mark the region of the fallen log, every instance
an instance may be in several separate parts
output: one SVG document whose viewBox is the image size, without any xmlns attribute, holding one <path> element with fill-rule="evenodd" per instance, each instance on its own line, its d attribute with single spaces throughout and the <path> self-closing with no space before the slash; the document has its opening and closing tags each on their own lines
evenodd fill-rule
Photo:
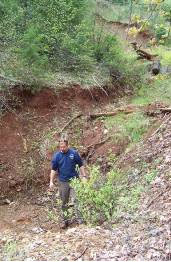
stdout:
<svg viewBox="0 0 171 262">
<path fill-rule="evenodd" d="M 127 114 L 135 112 L 135 109 L 129 108 L 124 109 L 126 108 L 119 108 L 112 112 L 107 112 L 99 113 L 89 114 L 89 118 L 92 119 L 99 117 L 108 116 L 114 116 L 119 113 L 123 113 Z"/>
<path fill-rule="evenodd" d="M 137 107 L 131 107 L 123 108 L 119 108 L 111 112 L 94 113 L 90 114 L 89 115 L 89 119 L 95 119 L 93 118 L 103 117 L 114 116 L 119 113 L 129 114 L 131 113 L 135 113 L 137 111 L 145 111 L 146 113 L 150 112 L 150 110 L 146 110 L 146 108 L 141 106 Z M 156 114 L 158 110 L 159 111 L 162 113 L 171 113 L 171 108 L 157 108 L 153 110 L 157 111 L 156 112 Z"/>
<path fill-rule="evenodd" d="M 171 113 L 171 108 L 159 108 L 160 111 L 164 113 Z"/>
<path fill-rule="evenodd" d="M 150 61 L 153 61 L 156 56 L 159 56 L 156 54 L 154 55 L 147 52 L 143 50 L 138 47 L 136 42 L 132 42 L 131 45 L 132 43 L 133 48 L 137 53 L 139 57 L 137 58 L 142 59 L 146 59 Z"/>
</svg>

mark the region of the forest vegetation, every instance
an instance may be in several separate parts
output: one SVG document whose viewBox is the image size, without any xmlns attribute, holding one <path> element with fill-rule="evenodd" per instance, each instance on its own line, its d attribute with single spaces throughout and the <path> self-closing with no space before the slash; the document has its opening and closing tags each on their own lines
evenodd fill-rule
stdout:
<svg viewBox="0 0 171 262">
<path fill-rule="evenodd" d="M 154 43 L 158 44 L 162 47 L 157 52 L 170 43 L 170 5 L 169 0 L 163 1 L 158 0 L 120 1 L 94 1 L 80 0 L 76 1 L 70 0 L 31 1 L 23 0 L 1 0 L 0 3 L 0 75 L 22 81 L 33 89 L 43 86 L 56 86 L 62 83 L 77 83 L 94 86 L 105 86 L 109 81 L 111 70 L 121 75 L 124 82 L 137 84 L 143 77 L 144 71 L 142 64 L 136 60 L 136 56 L 134 52 L 124 50 L 124 44 L 117 36 L 105 30 L 103 25 L 97 22 L 96 16 L 100 15 L 108 21 L 123 21 L 129 23 L 128 34 L 133 35 L 148 30 L 153 36 L 149 42 L 149 46 Z M 136 26 L 130 26 L 133 22 Z"/>
<path fill-rule="evenodd" d="M 48 221 L 58 224 L 59 199 L 54 200 L 48 190 L 50 160 L 57 147 L 58 139 L 63 131 L 69 131 L 72 146 L 78 150 L 86 163 L 88 177 L 86 181 L 73 180 L 72 184 L 75 189 L 84 221 L 90 226 L 103 225 L 112 230 L 121 226 L 124 240 L 127 225 L 133 237 L 128 238 L 136 254 L 141 248 L 141 241 L 137 242 L 138 237 L 143 240 L 143 260 L 160 259 L 169 260 L 166 223 L 169 212 L 168 203 L 171 156 L 170 124 L 171 100 L 171 0 L 8 0 L 0 0 L 0 147 L 2 152 L 0 162 L 0 183 L 2 183 L 2 194 L 10 195 L 1 198 L 11 209 L 15 208 L 7 198 L 26 197 L 33 193 L 34 201 L 41 200 L 45 206 L 39 211 Z M 27 257 L 18 251 L 14 241 L 5 244 L 0 251 L 7 260 Z M 150 231 L 152 236 L 161 236 L 161 242 L 156 239 L 155 254 L 151 251 L 150 246 L 143 238 Z M 126 258 L 131 261 L 135 257 L 126 250 Z M 39 232 L 44 236 L 44 232 L 53 233 L 49 229 Z M 123 258 L 121 245 L 119 258 Z M 150 230 L 151 222 L 155 230 Z M 36 220 L 36 216 L 27 221 Z M 29 231 L 30 240 L 33 232 Z M 156 248 L 158 242 L 163 244 Z M 114 259 L 119 260 L 117 254 Z"/>
</svg>

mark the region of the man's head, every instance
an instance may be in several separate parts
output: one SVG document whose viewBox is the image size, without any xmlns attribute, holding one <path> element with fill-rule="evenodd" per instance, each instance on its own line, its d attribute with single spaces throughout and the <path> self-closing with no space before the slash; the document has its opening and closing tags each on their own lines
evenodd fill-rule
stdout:
<svg viewBox="0 0 171 262">
<path fill-rule="evenodd" d="M 68 140 L 60 140 L 59 145 L 60 151 L 64 153 L 66 153 L 68 150 L 69 149 Z"/>
</svg>

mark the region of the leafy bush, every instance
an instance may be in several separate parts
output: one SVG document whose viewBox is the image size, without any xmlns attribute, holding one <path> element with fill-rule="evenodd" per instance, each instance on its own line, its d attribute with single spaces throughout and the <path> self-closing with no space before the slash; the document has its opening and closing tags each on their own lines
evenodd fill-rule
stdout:
<svg viewBox="0 0 171 262">
<path fill-rule="evenodd" d="M 93 166 L 90 171 L 90 179 L 85 181 L 83 180 L 74 179 L 72 182 L 72 186 L 74 187 L 78 201 L 80 211 L 83 215 L 83 219 L 89 224 L 93 225 L 98 224 L 105 222 L 111 222 L 118 218 L 122 212 L 133 212 L 138 206 L 139 199 L 141 194 L 144 190 L 144 188 L 141 184 L 133 185 L 128 184 L 128 177 L 119 171 L 111 170 L 105 177 L 101 175 L 98 167 Z"/>
<path fill-rule="evenodd" d="M 99 168 L 94 166 L 91 170 L 91 175 L 89 180 L 85 181 L 80 181 L 77 179 L 73 180 L 72 184 L 76 192 L 77 198 L 79 202 L 79 207 L 85 221 L 91 224 L 101 223 L 112 218 L 115 210 L 118 197 L 122 189 L 122 185 L 120 184 L 122 179 L 122 175 L 118 172 L 112 171 L 108 173 L 106 179 L 100 176 Z"/>
</svg>

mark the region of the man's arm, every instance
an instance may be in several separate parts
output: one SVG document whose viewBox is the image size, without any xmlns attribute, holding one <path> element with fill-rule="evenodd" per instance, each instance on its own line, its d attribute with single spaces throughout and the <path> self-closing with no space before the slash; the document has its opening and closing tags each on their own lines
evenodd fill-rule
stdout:
<svg viewBox="0 0 171 262">
<path fill-rule="evenodd" d="M 50 186 L 49 184 L 50 189 L 53 189 L 54 185 L 54 182 L 53 184 L 54 180 L 54 179 L 56 175 L 56 171 L 52 170 L 51 169 L 50 178 Z"/>
<path fill-rule="evenodd" d="M 49 184 L 50 189 L 53 189 L 54 185 L 53 181 L 54 183 L 54 177 L 56 176 L 58 168 L 57 154 L 55 153 L 53 156 L 51 164 L 52 164 L 50 176 L 50 186 Z"/>
<path fill-rule="evenodd" d="M 81 178 L 86 178 L 86 175 L 84 166 L 82 165 L 80 168 L 80 172 Z"/>
</svg>

